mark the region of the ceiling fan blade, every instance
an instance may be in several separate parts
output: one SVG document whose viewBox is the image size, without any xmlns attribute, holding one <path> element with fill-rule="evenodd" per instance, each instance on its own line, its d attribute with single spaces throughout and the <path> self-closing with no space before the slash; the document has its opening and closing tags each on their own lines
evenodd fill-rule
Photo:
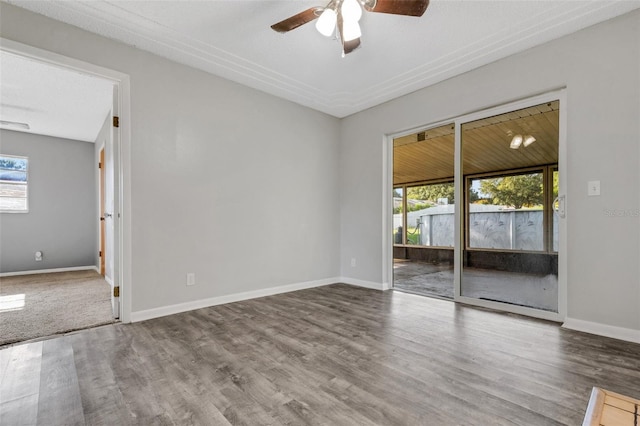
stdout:
<svg viewBox="0 0 640 426">
<path fill-rule="evenodd" d="M 429 0 L 376 0 L 371 7 L 369 2 L 365 2 L 365 9 L 368 11 L 373 12 L 393 14 L 419 17 L 423 15 L 429 4 Z"/>
<path fill-rule="evenodd" d="M 276 31 L 281 33 L 285 33 L 314 20 L 318 17 L 317 12 L 320 8 L 314 7 L 306 10 L 290 17 L 271 26 L 272 29 Z"/>
</svg>

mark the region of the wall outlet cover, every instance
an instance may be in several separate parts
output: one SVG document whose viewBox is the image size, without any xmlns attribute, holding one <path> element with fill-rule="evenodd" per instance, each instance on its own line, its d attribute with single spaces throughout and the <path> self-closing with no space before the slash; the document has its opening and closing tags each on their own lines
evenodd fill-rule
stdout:
<svg viewBox="0 0 640 426">
<path fill-rule="evenodd" d="M 188 286 L 192 286 L 196 284 L 195 279 L 195 273 L 187 273 L 186 284 Z"/>
</svg>

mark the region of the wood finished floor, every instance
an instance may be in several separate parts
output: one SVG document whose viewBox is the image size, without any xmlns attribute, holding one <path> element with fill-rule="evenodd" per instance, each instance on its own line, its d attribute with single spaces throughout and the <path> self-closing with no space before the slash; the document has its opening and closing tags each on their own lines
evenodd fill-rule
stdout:
<svg viewBox="0 0 640 426">
<path fill-rule="evenodd" d="M 62 337 L 10 347 L 0 351 L 0 425 L 128 425 L 218 425 L 235 424 L 250 425 L 309 424 L 332 425 L 580 425 L 593 386 L 640 398 L 640 345 L 565 330 L 553 323 L 459 305 L 399 292 L 380 292 L 341 284 L 213 307 L 129 325 L 115 324 L 78 332 Z"/>
</svg>

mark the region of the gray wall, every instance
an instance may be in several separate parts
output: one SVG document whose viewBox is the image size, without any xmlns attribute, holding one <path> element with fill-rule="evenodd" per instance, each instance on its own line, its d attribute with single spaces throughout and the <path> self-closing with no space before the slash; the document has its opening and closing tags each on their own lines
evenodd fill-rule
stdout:
<svg viewBox="0 0 640 426">
<path fill-rule="evenodd" d="M 339 205 L 338 166 L 339 120 L 324 114 L 182 65 L 1 2 L 0 7 L 0 33 L 2 37 L 126 73 L 130 76 L 131 96 L 131 144 L 132 308 L 135 312 L 237 293 L 337 277 L 339 270 Z M 195 272 L 197 285 L 185 287 L 187 272 Z"/>
<path fill-rule="evenodd" d="M 640 330 L 640 220 L 637 213 L 640 208 L 640 53 L 640 12 L 628 14 L 507 58 L 347 118 L 342 121 L 341 152 L 341 263 L 343 276 L 378 283 L 384 282 L 383 269 L 383 135 L 429 124 L 566 86 L 567 90 L 567 126 L 567 162 L 566 179 L 567 207 L 568 317 L 575 319 L 635 330 Z M 587 181 L 601 180 L 602 196 L 587 197 Z M 350 258 L 358 258 L 357 267 L 350 267 Z M 610 210 L 628 213 L 617 216 L 611 215 Z"/>
<path fill-rule="evenodd" d="M 28 187 L 29 213 L 0 213 L 0 273 L 81 266 L 95 266 L 95 254 L 97 243 L 95 227 L 96 209 L 96 185 L 94 167 L 94 144 L 78 141 L 4 130 L 0 130 L 0 153 L 29 157 Z M 36 262 L 33 254 L 37 251 L 44 251 L 43 261 Z"/>
<path fill-rule="evenodd" d="M 132 217 L 133 311 L 287 284 L 337 276 L 383 283 L 382 202 L 383 135 L 419 126 L 566 86 L 568 100 L 567 211 L 569 316 L 608 325 L 640 329 L 640 219 L 634 215 L 619 216 L 607 214 L 606 209 L 630 211 L 640 208 L 640 125 L 639 13 L 632 13 L 500 61 L 341 120 L 296 105 L 20 9 L 1 2 L 0 36 L 123 72 L 131 77 L 132 159 Z M 586 181 L 596 179 L 602 181 L 602 197 L 586 197 Z M 197 285 L 185 288 L 185 272 L 196 272 Z M 357 257 L 357 266 L 350 267 L 350 258 Z M 284 211 L 294 221 L 281 219 Z M 258 208 L 244 210 L 247 204 Z"/>
</svg>

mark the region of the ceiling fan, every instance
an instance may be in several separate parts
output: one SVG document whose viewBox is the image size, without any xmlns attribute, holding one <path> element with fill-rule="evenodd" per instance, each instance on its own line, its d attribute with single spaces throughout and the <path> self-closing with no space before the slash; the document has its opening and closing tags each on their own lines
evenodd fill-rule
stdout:
<svg viewBox="0 0 640 426">
<path fill-rule="evenodd" d="M 372 12 L 421 17 L 429 6 L 429 0 L 332 0 L 324 7 L 313 7 L 301 12 L 271 26 L 273 30 L 282 33 L 288 32 L 316 19 L 316 28 L 323 35 L 329 37 L 336 33 L 338 39 L 342 45 L 342 53 L 343 57 L 360 46 L 361 29 L 358 23 L 362 15 L 362 9 Z"/>
</svg>

